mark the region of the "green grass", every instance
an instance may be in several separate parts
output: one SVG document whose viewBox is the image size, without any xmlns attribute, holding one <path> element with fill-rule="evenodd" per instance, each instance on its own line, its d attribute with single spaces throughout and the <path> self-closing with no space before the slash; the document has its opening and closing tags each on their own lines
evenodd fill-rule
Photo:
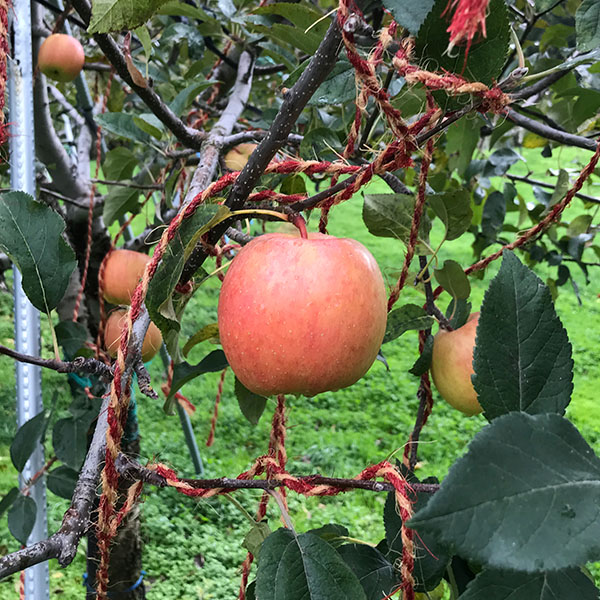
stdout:
<svg viewBox="0 0 600 600">
<path fill-rule="evenodd" d="M 367 465 L 401 452 L 414 423 L 418 380 L 406 372 L 418 356 L 416 332 L 409 332 L 385 347 L 390 373 L 378 361 L 363 380 L 348 389 L 310 399 L 289 398 L 288 443 L 289 471 L 302 474 L 319 473 L 335 476 L 353 476 Z M 150 600 L 232 598 L 240 585 L 238 568 L 246 553 L 241 543 L 250 526 L 239 510 L 223 498 L 196 501 L 167 490 L 146 489 L 143 510 L 144 560 Z M 260 423 L 254 428 L 243 419 L 233 392 L 233 374 L 227 375 L 214 446 L 205 448 L 219 374 L 210 374 L 187 385 L 183 391 L 198 408 L 193 419 L 208 477 L 234 476 L 249 467 L 255 457 L 266 452 L 274 403 L 270 402 Z M 596 450 L 600 453 L 600 414 L 595 405 L 600 358 L 596 334 L 591 327 L 600 317 L 599 287 L 596 279 L 587 287 L 581 276 L 572 269 L 581 291 L 582 307 L 568 287 L 562 288 L 555 307 L 569 334 L 575 360 L 574 393 L 569 415 Z M 382 516 L 384 496 L 366 492 L 353 492 L 330 498 L 301 499 L 289 494 L 290 515 L 299 531 L 335 522 L 348 526 L 352 536 L 375 543 L 383 536 Z M 464 452 L 469 440 L 486 423 L 482 417 L 466 418 L 440 400 L 422 434 L 420 475 L 443 477 L 454 460 Z M 159 460 L 176 468 L 181 475 L 193 476 L 192 465 L 177 418 L 163 415 L 162 402 L 141 398 L 139 409 L 143 460 Z M 358 196 L 331 212 L 330 234 L 358 238 L 374 253 L 389 283 L 393 283 L 404 260 L 404 246 L 395 240 L 371 237 L 361 220 L 362 198 Z M 13 433 L 13 365 L 7 359 L 0 361 L 2 420 L 0 424 L 0 494 L 6 493 L 16 480 L 6 449 Z M 216 319 L 219 282 L 210 280 L 192 300 L 183 327 L 184 337 Z M 52 565 L 51 587 L 54 595 L 61 589 L 60 599 L 69 600 L 81 597 L 80 577 L 84 568 L 82 544 L 76 563 L 63 572 Z M 551 160 L 539 159 L 539 151 L 527 151 L 528 165 L 536 178 L 543 178 L 545 169 L 575 159 L 579 152 L 565 152 Z M 467 237 L 443 245 L 439 260 L 452 258 L 468 265 L 472 258 Z M 46 402 L 55 388 L 61 391 L 60 411 L 66 410 L 68 393 L 64 379 L 53 372 L 44 376 Z M 1 294 L 0 342 L 11 345 L 10 298 Z M 474 310 L 480 305 L 484 291 L 499 265 L 489 267 L 483 280 L 472 279 Z M 66 503 L 50 496 L 49 530 L 57 529 Z M 254 513 L 260 493 L 246 490 L 235 496 L 250 513 Z M 4 520 L 0 529 L 0 550 L 13 551 L 18 544 L 10 538 Z M 406 288 L 399 302 L 423 302 L 420 292 Z M 200 359 L 213 348 L 207 341 L 192 351 L 191 363 Z M 15 578 L 0 584 L 0 598 L 11 597 Z M 272 529 L 280 525 L 278 510 L 272 505 L 268 514 Z M 161 379 L 161 365 L 155 360 L 151 370 L 156 382 Z M 372 184 L 369 191 L 388 192 L 380 182 Z M 520 191 L 529 200 L 529 187 L 518 185 Z M 552 273 L 543 267 L 538 273 L 544 279 Z M 432 237 L 439 240 L 440 232 L 436 225 Z"/>
</svg>

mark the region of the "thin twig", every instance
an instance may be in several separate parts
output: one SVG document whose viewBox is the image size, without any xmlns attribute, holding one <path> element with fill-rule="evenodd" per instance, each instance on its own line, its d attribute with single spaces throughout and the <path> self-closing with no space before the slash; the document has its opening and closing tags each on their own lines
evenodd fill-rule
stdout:
<svg viewBox="0 0 600 600">
<path fill-rule="evenodd" d="M 529 177 L 514 175 L 506 172 L 505 176 L 514 181 L 518 181 L 522 182 L 527 183 L 533 186 L 537 186 L 553 190 L 557 187 L 555 185 L 547 182 L 531 179 Z M 596 204 L 600 204 L 600 199 L 586 194 L 580 193 L 576 193 L 574 196 L 585 201 Z"/>
</svg>

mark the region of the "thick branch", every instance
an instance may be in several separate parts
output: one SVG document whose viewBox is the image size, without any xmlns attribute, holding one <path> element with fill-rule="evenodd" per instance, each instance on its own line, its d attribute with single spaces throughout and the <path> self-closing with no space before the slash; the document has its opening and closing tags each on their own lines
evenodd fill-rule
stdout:
<svg viewBox="0 0 600 600">
<path fill-rule="evenodd" d="M 577 135 L 561 131 L 539 122 L 524 116 L 511 109 L 507 109 L 506 114 L 507 118 L 516 124 L 544 138 L 558 142 L 565 145 L 573 146 L 592 151 L 595 151 L 597 147 L 597 142 L 593 140 Z"/>
</svg>

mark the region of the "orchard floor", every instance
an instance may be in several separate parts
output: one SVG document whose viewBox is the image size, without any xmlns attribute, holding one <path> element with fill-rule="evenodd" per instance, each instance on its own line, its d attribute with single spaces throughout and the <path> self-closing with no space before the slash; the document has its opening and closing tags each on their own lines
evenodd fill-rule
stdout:
<svg viewBox="0 0 600 600">
<path fill-rule="evenodd" d="M 369 464 L 400 454 L 414 422 L 418 380 L 407 372 L 417 357 L 417 333 L 411 331 L 384 347 L 390 372 L 378 361 L 364 379 L 348 389 L 311 398 L 288 398 L 288 469 L 294 473 L 351 477 Z M 195 501 L 168 490 L 147 489 L 143 505 L 144 565 L 149 600 L 234 598 L 239 584 L 239 566 L 246 552 L 241 543 L 250 525 L 238 507 L 221 497 L 207 501 Z M 266 451 L 274 403 L 270 402 L 258 426 L 252 427 L 241 415 L 233 391 L 233 375 L 227 373 L 214 445 L 205 448 L 219 375 L 210 374 L 187 385 L 183 391 L 197 407 L 193 422 L 208 477 L 235 476 L 249 466 L 254 458 Z M 555 307 L 569 334 L 575 359 L 574 392 L 568 414 L 595 450 L 600 453 L 600 415 L 594 391 L 600 375 L 600 338 L 597 327 L 600 322 L 600 284 L 595 272 L 591 271 L 592 282 L 588 286 L 579 272 L 571 268 L 580 291 L 581 305 L 570 287 L 562 286 Z M 290 515 L 299 532 L 333 522 L 347 526 L 352 537 L 375 543 L 384 536 L 382 516 L 385 495 L 357 491 L 330 498 L 302 499 L 289 494 Z M 421 436 L 419 475 L 443 477 L 454 460 L 463 453 L 470 439 L 486 423 L 482 417 L 466 418 L 439 400 Z M 194 476 L 192 465 L 177 418 L 164 416 L 161 403 L 142 398 L 139 407 L 143 459 L 169 463 L 183 475 Z M 389 283 L 393 282 L 403 262 L 403 245 L 396 240 L 370 237 L 361 221 L 362 197 L 358 195 L 331 213 L 330 234 L 358 238 L 374 253 Z M 7 447 L 13 434 L 13 367 L 8 359 L 0 359 L 0 369 L 0 497 L 16 483 Z M 184 338 L 216 319 L 219 282 L 210 280 L 192 302 L 183 326 Z M 51 563 L 51 597 L 63 600 L 81 598 L 85 548 L 82 544 L 75 563 L 63 571 Z M 586 160 L 587 153 L 562 151 L 549 160 L 541 159 L 538 150 L 527 152 L 528 166 L 537 180 L 545 177 L 544 169 L 570 164 L 573 159 Z M 59 414 L 68 407 L 68 389 L 61 375 L 44 373 L 44 396 L 48 404 L 54 390 L 60 391 Z M 461 240 L 444 244 L 439 256 L 441 262 L 451 257 L 466 265 L 472 260 L 467 236 Z M 0 343 L 12 346 L 11 297 L 0 293 Z M 483 280 L 472 279 L 474 310 L 480 305 L 484 291 L 500 265 L 491 265 Z M 55 530 L 68 503 L 49 496 L 49 530 Z M 0 523 L 0 555 L 18 548 L 8 532 L 5 517 Z M 250 514 L 254 512 L 260 495 L 255 491 L 241 491 L 235 497 Z M 0 583 L 0 600 L 18 597 L 16 576 Z M 190 362 L 196 362 L 214 348 L 206 341 L 191 352 Z M 413 289 L 404 291 L 399 303 L 422 302 L 422 296 Z M 268 514 L 273 529 L 280 525 L 278 512 L 273 502 Z M 162 378 L 160 361 L 155 360 L 151 372 L 157 382 Z M 376 181 L 368 191 L 387 193 L 386 187 Z M 523 175 L 528 171 L 521 162 L 511 172 Z M 47 335 L 44 339 L 44 356 L 52 354 Z M 528 200 L 532 193 L 526 185 L 517 186 Z M 555 274 L 540 268 L 541 279 Z M 586 192 L 599 195 L 595 189 Z"/>
</svg>

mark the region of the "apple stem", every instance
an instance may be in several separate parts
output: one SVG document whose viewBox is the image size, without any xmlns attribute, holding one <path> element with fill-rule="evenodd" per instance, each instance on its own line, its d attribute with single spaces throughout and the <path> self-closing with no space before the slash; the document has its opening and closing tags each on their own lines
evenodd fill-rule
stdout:
<svg viewBox="0 0 600 600">
<path fill-rule="evenodd" d="M 308 239 L 308 236 L 306 226 L 306 222 L 300 213 L 295 213 L 288 216 L 289 220 L 293 225 L 299 229 L 301 238 L 304 239 Z"/>
</svg>

